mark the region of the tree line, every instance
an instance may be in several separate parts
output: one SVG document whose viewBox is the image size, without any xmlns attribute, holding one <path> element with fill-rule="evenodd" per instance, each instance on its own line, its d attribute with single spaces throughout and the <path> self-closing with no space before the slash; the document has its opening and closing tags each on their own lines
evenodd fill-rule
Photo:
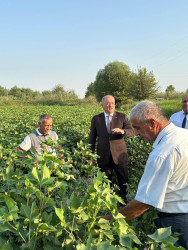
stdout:
<svg viewBox="0 0 188 250">
<path fill-rule="evenodd" d="M 102 97 L 105 95 L 110 94 L 114 96 L 117 103 L 121 104 L 125 103 L 130 99 L 139 101 L 141 100 L 154 98 L 161 97 L 165 99 L 178 98 L 177 93 L 173 85 L 169 85 L 166 89 L 165 93 L 161 93 L 159 84 L 156 80 L 154 75 L 152 71 L 148 72 L 146 68 L 142 67 L 138 67 L 136 71 L 131 71 L 128 65 L 118 61 L 114 61 L 106 65 L 104 69 L 100 69 L 97 74 L 95 81 L 90 83 L 87 88 L 85 95 L 85 97 L 94 96 L 96 97 L 97 101 L 101 101 Z M 188 89 L 184 92 L 188 92 Z"/>
<path fill-rule="evenodd" d="M 26 100 L 24 99 L 30 100 L 43 98 L 50 99 L 66 100 L 69 99 L 78 99 L 78 97 L 74 91 L 72 90 L 66 91 L 63 86 L 62 84 L 58 84 L 51 90 L 45 90 L 41 92 L 37 91 L 33 91 L 32 89 L 28 88 L 20 88 L 16 86 L 13 87 L 9 90 L 1 86 L 0 87 L 0 95 L 1 97 L 4 96 L 15 99 L 20 100 Z"/>
<path fill-rule="evenodd" d="M 184 92 L 176 92 L 174 86 L 170 85 L 166 88 L 165 93 L 160 92 L 160 87 L 158 81 L 156 81 L 155 77 L 152 71 L 148 72 L 146 68 L 142 67 L 138 67 L 137 70 L 133 71 L 130 70 L 129 66 L 122 62 L 116 61 L 107 64 L 104 68 L 99 70 L 97 73 L 95 81 L 89 84 L 86 90 L 85 96 L 85 100 L 89 100 L 93 102 L 100 102 L 103 96 L 109 94 L 114 95 L 117 104 L 121 105 L 131 101 L 131 100 L 138 101 L 155 98 L 164 99 L 168 99 L 181 98 L 183 95 L 188 93 L 188 89 Z M 57 84 L 50 90 L 45 90 L 41 92 L 33 90 L 29 88 L 20 88 L 16 86 L 13 87 L 9 90 L 1 86 L 0 87 L 0 96 L 15 100 L 23 100 L 41 102 L 41 104 L 50 104 L 46 101 L 56 104 L 58 102 L 66 102 L 72 100 L 80 100 L 74 90 L 68 90 L 67 92 L 62 84 Z"/>
</svg>

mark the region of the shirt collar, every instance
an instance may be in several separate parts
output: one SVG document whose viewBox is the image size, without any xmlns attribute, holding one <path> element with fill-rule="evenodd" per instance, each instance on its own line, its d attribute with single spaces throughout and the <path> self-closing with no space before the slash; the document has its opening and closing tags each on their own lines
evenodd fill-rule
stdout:
<svg viewBox="0 0 188 250">
<path fill-rule="evenodd" d="M 38 135 L 43 135 L 44 137 L 44 135 L 40 133 L 38 128 L 37 127 L 36 131 Z M 47 135 L 49 135 L 50 131 L 49 131 Z M 45 134 L 45 136 L 46 136 L 46 135 Z"/>
<path fill-rule="evenodd" d="M 108 117 L 109 116 L 105 111 L 104 113 L 105 117 Z M 112 117 L 114 113 L 113 113 L 109 115 L 111 116 Z"/>
<path fill-rule="evenodd" d="M 156 139 L 153 144 L 152 148 L 154 148 L 159 144 L 162 139 L 171 129 L 175 127 L 176 126 L 172 123 L 170 123 L 170 124 L 165 127 L 165 128 L 160 131 Z"/>
</svg>

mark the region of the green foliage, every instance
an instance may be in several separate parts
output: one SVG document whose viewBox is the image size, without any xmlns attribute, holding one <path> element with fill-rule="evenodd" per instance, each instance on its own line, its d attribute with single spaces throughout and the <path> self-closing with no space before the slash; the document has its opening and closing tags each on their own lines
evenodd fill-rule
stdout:
<svg viewBox="0 0 188 250">
<path fill-rule="evenodd" d="M 127 92 L 130 81 L 131 72 L 130 71 L 129 67 L 125 64 L 121 62 L 116 61 L 106 65 L 105 68 L 98 71 L 94 85 L 95 94 L 98 101 L 102 101 L 101 100 L 104 95 L 110 94 L 114 96 L 116 100 L 117 103 L 120 103 L 126 100 L 128 96 Z"/>
<path fill-rule="evenodd" d="M 78 97 L 73 90 L 67 90 L 69 91 L 64 90 L 64 89 L 63 85 L 59 84 L 58 84 L 53 87 L 52 91 L 48 90 L 44 90 L 41 94 L 39 91 L 33 91 L 32 89 L 28 88 L 20 88 L 16 86 L 13 87 L 9 90 L 0 86 L 0 94 L 4 99 L 2 100 L 2 104 L 14 104 L 14 105 L 18 104 L 23 105 L 21 104 L 28 105 L 28 103 L 33 104 L 51 105 L 55 105 L 59 104 L 60 105 L 64 104 L 65 101 L 70 103 L 73 101 L 78 100 Z"/>
<path fill-rule="evenodd" d="M 156 82 L 153 72 L 147 72 L 146 68 L 140 68 L 142 67 L 138 68 L 138 72 L 133 74 L 131 83 L 129 89 L 129 95 L 134 99 L 139 100 L 143 100 L 145 99 L 154 97 L 158 91 L 158 82 Z"/>
<path fill-rule="evenodd" d="M 169 85 L 169 87 L 168 85 L 165 91 L 166 92 L 174 92 L 175 91 L 175 87 L 173 85 Z"/>
<path fill-rule="evenodd" d="M 130 98 L 138 100 L 141 100 L 155 96 L 158 91 L 158 82 L 156 82 L 153 72 L 147 72 L 146 68 L 139 68 L 137 73 L 130 71 L 129 67 L 125 64 L 121 62 L 116 61 L 110 63 L 106 65 L 104 69 L 99 70 L 96 77 L 96 81 L 88 86 L 87 92 L 87 96 L 94 93 L 98 101 L 100 101 L 104 95 L 110 94 L 114 96 L 118 105 L 123 104 Z"/>
<path fill-rule="evenodd" d="M 88 86 L 85 94 L 85 98 L 89 97 L 90 96 L 95 96 L 94 82 L 91 82 Z"/>
<path fill-rule="evenodd" d="M 159 231 L 152 236 L 155 230 L 153 223 L 154 211 L 147 212 L 141 217 L 130 222 L 126 223 L 122 215 L 117 212 L 122 200 L 111 187 L 106 176 L 98 170 L 97 166 L 93 164 L 93 159 L 97 160 L 97 155 L 91 153 L 88 143 L 88 136 L 91 119 L 94 114 L 101 112 L 101 106 L 61 106 L 15 107 L 7 106 L 5 111 L 4 107 L 0 107 L 0 117 L 1 121 L 0 134 L 1 145 L 0 150 L 0 179 L 1 183 L 0 190 L 0 249 L 67 249 L 94 249 L 145 249 L 143 248 L 154 249 L 177 249 L 172 245 L 175 240 L 170 231 Z M 42 113 L 49 113 L 53 118 L 54 123 L 53 128 L 58 134 L 59 138 L 58 144 L 50 140 L 46 142 L 56 151 L 56 156 L 50 154 L 44 149 L 42 155 L 16 152 L 16 148 L 27 134 L 36 129 L 38 118 Z M 147 157 L 151 149 L 151 145 L 143 142 L 140 138 L 133 137 L 126 140 L 130 158 L 129 167 L 130 183 L 128 187 L 130 200 L 134 197 L 139 180 L 143 172 Z M 97 217 L 109 213 L 113 214 L 113 219 L 109 222 Z M 65 164 L 58 158 L 63 154 Z"/>
<path fill-rule="evenodd" d="M 5 88 L 1 86 L 0 87 L 0 96 L 7 96 L 8 92 L 9 91 Z"/>
<path fill-rule="evenodd" d="M 172 114 L 181 110 L 182 108 L 181 101 L 182 103 L 181 99 L 171 99 L 173 100 L 168 100 L 156 101 L 158 104 L 163 110 L 167 118 L 169 119 Z"/>
</svg>

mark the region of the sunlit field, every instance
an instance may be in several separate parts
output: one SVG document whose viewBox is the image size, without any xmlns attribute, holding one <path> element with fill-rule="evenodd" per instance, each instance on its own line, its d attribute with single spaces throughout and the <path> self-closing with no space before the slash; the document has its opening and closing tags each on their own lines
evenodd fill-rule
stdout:
<svg viewBox="0 0 188 250">
<path fill-rule="evenodd" d="M 92 153 L 88 144 L 88 139 L 91 119 L 94 115 L 103 111 L 100 105 L 96 106 L 86 105 L 58 105 L 56 106 L 0 106 L 0 117 L 1 121 L 0 132 L 0 179 L 1 183 L 0 190 L 0 248 L 5 249 L 85 249 L 116 249 L 143 249 L 148 246 L 152 249 L 158 249 L 159 244 L 163 242 L 164 246 L 168 245 L 171 233 L 169 228 L 164 232 L 166 237 L 160 237 L 161 233 L 153 234 L 156 229 L 152 220 L 157 215 L 153 209 L 136 219 L 127 223 L 118 212 L 119 207 L 124 204 L 119 194 L 119 190 L 116 184 L 112 187 L 106 177 L 99 171 L 96 163 L 97 155 Z M 47 144 L 53 147 L 56 152 L 56 156 L 51 155 L 44 150 L 42 156 L 32 155 L 28 152 L 22 153 L 16 151 L 17 146 L 21 143 L 24 137 L 36 129 L 39 116 L 45 113 L 50 114 L 53 118 L 53 128 L 59 136 L 58 144 L 48 140 Z M 128 200 L 134 199 L 139 181 L 142 175 L 147 158 L 151 150 L 151 145 L 142 141 L 139 137 L 125 138 L 129 155 L 129 171 Z M 181 100 L 174 100 L 170 101 L 158 101 L 168 118 L 173 113 L 181 109 Z M 97 217 L 109 213 L 113 214 L 114 218 L 110 223 L 103 220 L 98 221 Z M 64 154 L 65 163 L 60 162 L 59 154 Z M 118 109 L 128 114 L 129 110 Z M 167 249 L 177 249 L 172 246 Z"/>
</svg>

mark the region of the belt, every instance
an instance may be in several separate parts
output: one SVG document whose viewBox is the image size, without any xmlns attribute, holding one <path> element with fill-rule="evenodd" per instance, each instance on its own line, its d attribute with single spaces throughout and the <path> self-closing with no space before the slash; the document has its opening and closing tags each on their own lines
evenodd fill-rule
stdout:
<svg viewBox="0 0 188 250">
<path fill-rule="evenodd" d="M 180 216 L 188 214 L 188 213 L 171 213 L 161 212 L 156 213 L 158 214 L 158 217 L 169 217 Z"/>
</svg>

